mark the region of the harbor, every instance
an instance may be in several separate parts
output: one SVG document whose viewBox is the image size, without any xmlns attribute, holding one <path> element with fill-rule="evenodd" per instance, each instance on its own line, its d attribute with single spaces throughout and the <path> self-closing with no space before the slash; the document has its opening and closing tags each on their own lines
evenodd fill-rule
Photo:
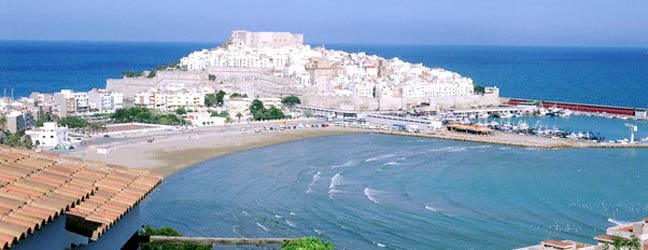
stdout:
<svg viewBox="0 0 648 250">
<path fill-rule="evenodd" d="M 337 126 L 358 128 L 385 134 L 414 136 L 515 146 L 541 148 L 648 148 L 648 123 L 645 118 L 645 109 L 638 108 L 616 107 L 573 103 L 556 106 L 558 102 L 542 101 L 519 101 L 522 99 L 503 99 L 501 105 L 494 107 L 454 110 L 431 110 L 420 107 L 401 112 L 358 112 L 318 109 L 318 115 L 331 121 Z M 572 110 L 564 107 L 586 107 Z"/>
</svg>

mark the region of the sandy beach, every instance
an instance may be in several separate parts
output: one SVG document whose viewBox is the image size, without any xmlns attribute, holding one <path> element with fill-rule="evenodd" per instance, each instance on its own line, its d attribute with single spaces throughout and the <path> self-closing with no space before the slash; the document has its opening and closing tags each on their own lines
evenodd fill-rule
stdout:
<svg viewBox="0 0 648 250">
<path fill-rule="evenodd" d="M 115 142 L 100 144 L 89 144 L 78 150 L 70 152 L 68 156 L 137 168 L 145 168 L 164 175 L 169 175 L 183 169 L 207 160 L 230 153 L 245 150 L 303 139 L 325 136 L 367 132 L 355 129 L 335 127 L 312 128 L 297 130 L 289 130 L 269 132 L 255 132 L 251 130 L 244 131 L 233 129 L 222 131 L 210 131 L 179 133 L 160 136 L 155 136 L 155 140 L 151 142 L 146 138 L 136 137 Z M 109 153 L 104 154 L 98 153 L 96 149 L 108 149 Z"/>
<path fill-rule="evenodd" d="M 603 148 L 647 148 L 647 144 L 620 144 L 598 143 L 537 137 L 498 132 L 491 136 L 472 135 L 441 130 L 429 133 L 411 133 L 391 131 L 370 130 L 340 127 L 310 128 L 274 131 L 259 131 L 258 127 L 247 125 L 234 125 L 223 127 L 169 132 L 143 133 L 118 136 L 105 140 L 92 141 L 78 149 L 65 153 L 69 156 L 135 168 L 144 168 L 163 175 L 169 175 L 183 169 L 210 159 L 234 152 L 298 140 L 317 137 L 355 133 L 375 133 L 402 136 L 412 136 L 437 139 L 473 142 L 513 146 L 551 149 L 564 148 L 584 148 L 588 147 Z M 98 153 L 102 150 L 107 152 Z"/>
</svg>

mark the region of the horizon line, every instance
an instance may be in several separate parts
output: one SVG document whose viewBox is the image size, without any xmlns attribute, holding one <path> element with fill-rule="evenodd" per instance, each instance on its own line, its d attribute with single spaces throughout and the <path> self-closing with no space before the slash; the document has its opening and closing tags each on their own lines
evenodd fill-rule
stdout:
<svg viewBox="0 0 648 250">
<path fill-rule="evenodd" d="M 398 43 L 392 43 L 390 42 L 384 43 L 350 42 L 305 42 L 304 44 L 313 46 L 342 45 L 365 45 L 400 46 L 427 46 L 450 47 L 531 47 L 546 48 L 550 47 L 557 48 L 625 48 L 629 49 L 633 48 L 640 49 L 648 49 L 648 45 L 583 45 L 569 44 L 565 45 L 545 44 L 479 44 L 461 43 L 453 44 L 431 43 L 412 43 L 408 42 Z M 93 43 L 137 43 L 182 44 L 216 44 L 216 46 L 220 46 L 223 42 L 207 41 L 181 41 L 163 40 L 159 41 L 145 40 L 105 40 L 83 39 L 79 40 L 57 39 L 0 39 L 0 42 L 46 42 Z"/>
</svg>

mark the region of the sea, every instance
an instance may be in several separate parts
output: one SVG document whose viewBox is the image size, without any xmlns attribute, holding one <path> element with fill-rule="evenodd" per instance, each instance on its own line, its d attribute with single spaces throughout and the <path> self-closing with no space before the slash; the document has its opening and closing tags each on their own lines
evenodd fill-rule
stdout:
<svg viewBox="0 0 648 250">
<path fill-rule="evenodd" d="M 335 244 L 338 249 L 509 249 L 534 244 L 546 238 L 570 239 L 593 243 L 592 236 L 604 233 L 605 228 L 623 222 L 638 220 L 648 215 L 648 195 L 643 188 L 648 177 L 648 151 L 641 149 L 575 149 L 541 150 L 472 143 L 370 134 L 355 134 L 308 139 L 234 153 L 204 162 L 170 176 L 141 203 L 142 223 L 159 227 L 170 226 L 189 236 L 254 237 L 289 237 L 318 236 Z M 330 49 L 368 53 L 451 70 L 472 78 L 479 84 L 499 86 L 501 96 L 639 107 L 648 107 L 648 48 L 601 48 L 379 45 L 325 45 Z M 194 50 L 215 47 L 219 43 L 63 42 L 19 41 L 0 41 L 0 87 L 4 96 L 26 96 L 33 91 L 53 92 L 66 88 L 82 91 L 105 87 L 106 78 L 119 78 L 121 71 L 149 69 L 174 61 Z M 573 116 L 569 118 L 524 118 L 530 126 L 554 127 L 571 131 L 592 131 L 610 139 L 630 138 L 626 123 L 638 125 L 637 139 L 648 136 L 648 125 L 644 122 L 594 117 Z"/>
</svg>

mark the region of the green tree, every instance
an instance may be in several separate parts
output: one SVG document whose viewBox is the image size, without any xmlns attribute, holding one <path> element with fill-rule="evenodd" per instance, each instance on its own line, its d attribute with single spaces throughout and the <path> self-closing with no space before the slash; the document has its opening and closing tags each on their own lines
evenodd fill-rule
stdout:
<svg viewBox="0 0 648 250">
<path fill-rule="evenodd" d="M 38 119 L 35 123 L 35 127 L 43 127 L 44 123 L 44 120 L 42 119 Z"/>
<path fill-rule="evenodd" d="M 243 116 L 239 111 L 236 115 L 236 116 L 238 119 L 239 124 L 242 116 Z"/>
<path fill-rule="evenodd" d="M 216 76 L 212 74 L 210 74 L 209 73 L 208 78 L 210 81 L 215 81 L 216 80 Z"/>
<path fill-rule="evenodd" d="M 285 243 L 281 248 L 281 250 L 334 250 L 334 245 L 330 243 L 325 242 L 320 239 L 312 237 L 303 238 Z"/>
<path fill-rule="evenodd" d="M 292 96 L 284 97 L 281 101 L 282 104 L 287 106 L 292 107 L 297 104 L 301 104 L 301 102 L 299 98 L 297 96 L 291 95 Z"/>
<path fill-rule="evenodd" d="M 642 243 L 640 239 L 635 235 L 633 234 L 630 239 L 631 240 L 627 241 L 627 246 L 628 246 L 630 250 L 641 250 L 642 248 Z"/>
<path fill-rule="evenodd" d="M 216 105 L 221 106 L 224 104 L 224 98 L 226 94 L 227 93 L 222 90 L 221 90 L 217 92 L 216 97 Z"/>
<path fill-rule="evenodd" d="M 123 71 L 121 72 L 124 77 L 131 78 L 139 77 L 143 75 L 143 72 L 141 71 Z"/>
<path fill-rule="evenodd" d="M 181 125 L 185 124 L 185 121 L 174 114 L 168 114 L 162 115 L 155 113 L 151 110 L 146 108 L 138 107 L 131 107 L 133 108 L 120 109 L 116 110 L 116 112 L 111 115 L 112 122 L 121 123 L 136 122 L 156 124 L 171 125 Z"/>
<path fill-rule="evenodd" d="M 215 94 L 206 94 L 204 103 L 206 107 L 212 107 L 217 105 L 217 99 Z"/>
<path fill-rule="evenodd" d="M 3 116 L 0 116 L 0 130 L 3 131 L 5 130 L 5 125 L 6 127 L 7 120 L 5 115 L 1 115 Z"/>
<path fill-rule="evenodd" d="M 475 84 L 474 87 L 474 92 L 475 94 L 479 94 L 481 95 L 485 94 L 485 86 L 477 84 Z"/>
<path fill-rule="evenodd" d="M 254 99 L 249 109 L 252 114 L 254 114 L 260 111 L 266 110 L 265 109 L 263 102 L 257 99 Z"/>
<path fill-rule="evenodd" d="M 176 109 L 175 113 L 178 115 L 185 115 L 187 112 L 184 107 L 182 107 L 177 109 Z"/>
<path fill-rule="evenodd" d="M 32 144 L 31 137 L 27 136 L 22 132 L 15 133 L 5 132 L 5 135 L 3 139 L 2 137 L 1 143 L 10 146 L 20 148 L 26 148 L 31 149 L 33 145 Z"/>
<path fill-rule="evenodd" d="M 70 128 L 83 128 L 88 126 L 90 124 L 85 119 L 75 116 L 68 116 L 58 121 L 58 124 L 62 126 L 66 126 Z"/>
<path fill-rule="evenodd" d="M 157 74 L 157 70 L 152 70 L 148 73 L 147 78 L 154 78 Z"/>
<path fill-rule="evenodd" d="M 304 116 L 308 118 L 310 118 L 314 116 L 313 112 L 309 110 L 304 110 L 303 113 Z"/>
<path fill-rule="evenodd" d="M 140 247 L 141 250 L 211 250 L 212 248 L 211 246 L 191 244 L 181 244 L 159 243 L 142 243 Z M 169 227 L 165 227 L 157 229 L 151 227 L 147 225 L 140 231 L 139 236 L 183 236 L 179 232 Z"/>
</svg>

